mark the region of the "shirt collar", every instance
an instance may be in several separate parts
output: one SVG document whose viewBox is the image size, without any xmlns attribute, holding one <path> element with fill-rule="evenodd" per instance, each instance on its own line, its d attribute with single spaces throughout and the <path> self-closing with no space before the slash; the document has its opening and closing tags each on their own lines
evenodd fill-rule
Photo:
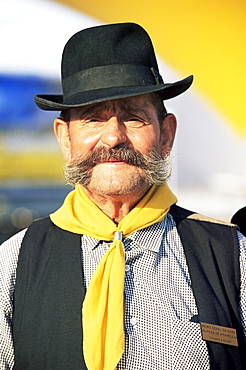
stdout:
<svg viewBox="0 0 246 370">
<path fill-rule="evenodd" d="M 135 232 L 123 240 L 123 243 L 131 244 L 131 248 L 138 247 L 154 252 L 158 254 L 163 237 L 164 229 L 165 231 L 167 216 L 163 220 L 150 226 L 146 228 L 141 229 Z M 87 248 L 91 250 L 95 249 L 102 241 L 88 236 L 83 234 L 83 237 L 86 242 Z"/>
<path fill-rule="evenodd" d="M 136 247 L 140 247 L 147 250 L 157 253 L 159 252 L 160 246 L 163 239 L 163 235 L 166 225 L 166 216 L 163 220 L 150 226 L 146 228 L 144 228 L 135 232 L 127 238 L 127 241 L 131 241 Z"/>
</svg>

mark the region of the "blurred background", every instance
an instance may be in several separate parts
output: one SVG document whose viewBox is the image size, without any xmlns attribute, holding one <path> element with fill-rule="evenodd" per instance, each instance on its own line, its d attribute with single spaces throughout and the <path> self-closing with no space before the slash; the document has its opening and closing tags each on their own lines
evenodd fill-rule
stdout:
<svg viewBox="0 0 246 370">
<path fill-rule="evenodd" d="M 162 76 L 166 82 L 172 82 L 194 73 L 195 79 L 192 88 L 183 95 L 166 102 L 168 111 L 175 113 L 178 119 L 178 131 L 173 152 L 173 175 L 170 183 L 179 200 L 179 205 L 218 219 L 229 220 L 234 213 L 246 204 L 246 129 L 245 114 L 246 54 L 245 47 L 246 25 L 246 2 L 242 0 L 226 0 L 222 1 L 206 0 L 154 0 L 150 1 L 140 0 L 131 1 L 95 0 L 0 0 L 0 212 L 0 243 L 19 230 L 29 225 L 33 219 L 47 215 L 57 209 L 71 188 L 63 184 L 63 162 L 53 131 L 52 125 L 57 113 L 40 111 L 34 104 L 33 95 L 41 93 L 61 93 L 60 80 L 61 53 L 67 40 L 76 32 L 84 28 L 105 23 L 130 21 L 141 24 L 149 33 L 154 43 Z"/>
</svg>

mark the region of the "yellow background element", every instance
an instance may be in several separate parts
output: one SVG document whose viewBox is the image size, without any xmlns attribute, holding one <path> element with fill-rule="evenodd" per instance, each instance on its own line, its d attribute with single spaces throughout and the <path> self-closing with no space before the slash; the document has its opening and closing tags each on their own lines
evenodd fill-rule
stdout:
<svg viewBox="0 0 246 370">
<path fill-rule="evenodd" d="M 20 179 L 23 180 L 23 178 L 31 180 L 36 180 L 45 179 L 46 181 L 51 180 L 55 180 L 64 182 L 63 177 L 63 168 L 64 162 L 60 153 L 47 153 L 33 152 L 31 153 L 27 152 L 9 153 L 7 152 L 0 155 L 0 179 L 9 180 L 16 180 Z"/>
<path fill-rule="evenodd" d="M 147 31 L 151 37 L 158 55 L 177 71 L 181 78 L 193 73 L 195 77 L 194 86 L 208 101 L 213 107 L 219 111 L 239 135 L 246 137 L 245 107 L 246 59 L 245 37 L 246 33 L 246 0 L 154 0 L 150 1 L 142 0 L 126 0 L 122 1 L 110 0 L 56 0 L 96 18 L 105 23 L 130 21 L 141 24 Z M 66 24 L 58 26 L 66 27 Z"/>
</svg>

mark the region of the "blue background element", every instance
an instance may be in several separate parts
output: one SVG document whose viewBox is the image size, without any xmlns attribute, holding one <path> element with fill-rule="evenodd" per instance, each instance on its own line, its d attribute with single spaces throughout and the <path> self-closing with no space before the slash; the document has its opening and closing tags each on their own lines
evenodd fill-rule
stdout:
<svg viewBox="0 0 246 370">
<path fill-rule="evenodd" d="M 57 81 L 36 76 L 10 75 L 0 74 L 0 129 L 8 129 L 16 127 L 39 129 L 50 126 L 50 118 L 54 116 L 54 112 L 44 112 L 37 107 L 34 101 L 34 95 L 39 94 L 59 94 L 61 90 L 60 83 Z"/>
</svg>

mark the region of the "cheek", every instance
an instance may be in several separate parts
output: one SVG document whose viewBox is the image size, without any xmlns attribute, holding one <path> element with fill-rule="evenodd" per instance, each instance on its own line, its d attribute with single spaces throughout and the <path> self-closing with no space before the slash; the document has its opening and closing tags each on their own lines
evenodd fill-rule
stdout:
<svg viewBox="0 0 246 370">
<path fill-rule="evenodd" d="M 100 136 L 96 133 L 92 134 L 93 133 L 81 132 L 77 131 L 72 133 L 71 134 L 70 138 L 71 144 L 71 153 L 72 157 L 79 152 L 82 154 L 86 155 L 91 151 L 92 151 L 97 144 Z"/>
<path fill-rule="evenodd" d="M 158 133 L 153 130 L 146 130 L 146 131 L 140 134 L 141 133 L 136 133 L 135 135 L 131 137 L 132 146 L 142 152 L 146 153 L 153 148 L 160 152 L 161 149 L 160 136 Z"/>
</svg>

